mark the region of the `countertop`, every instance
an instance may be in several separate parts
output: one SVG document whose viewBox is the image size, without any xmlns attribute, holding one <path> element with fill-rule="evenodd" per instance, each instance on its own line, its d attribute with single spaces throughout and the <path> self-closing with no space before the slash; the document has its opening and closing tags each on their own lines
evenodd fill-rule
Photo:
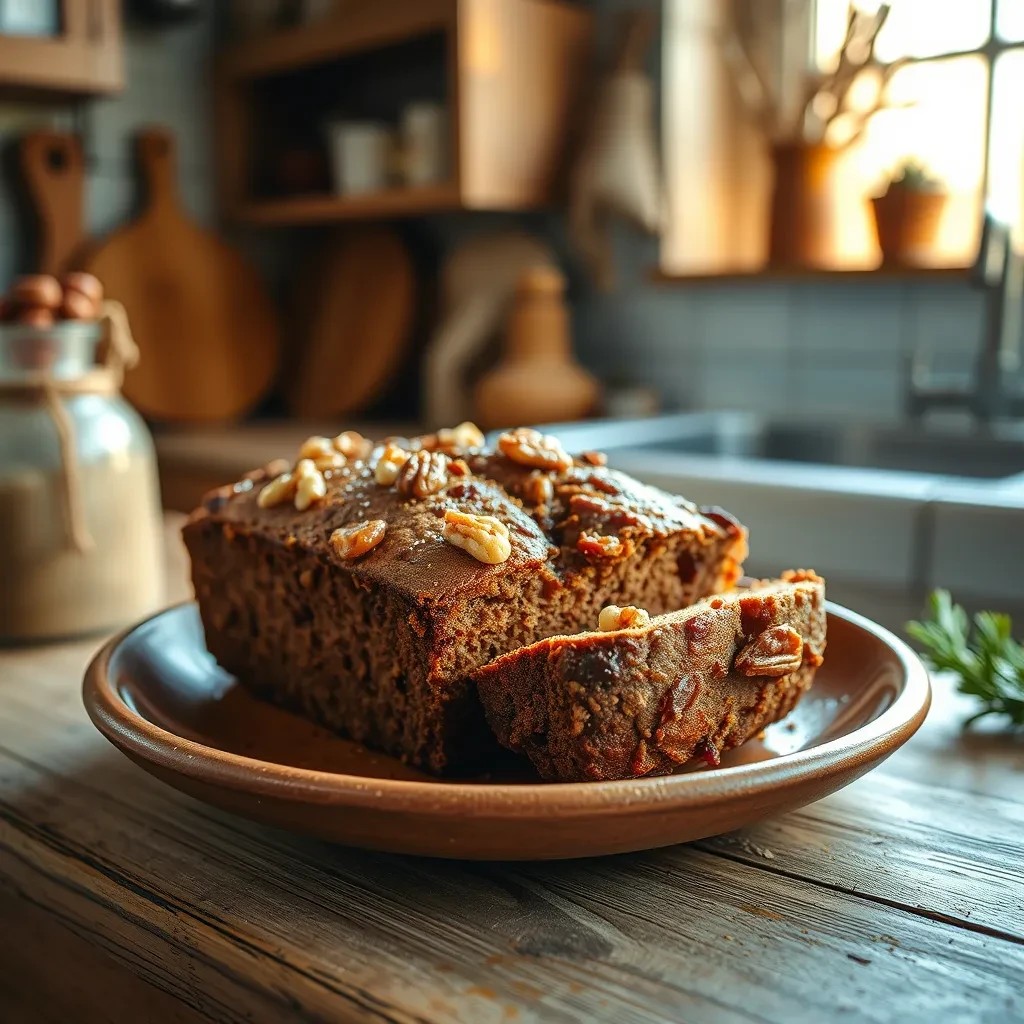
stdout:
<svg viewBox="0 0 1024 1024">
<path fill-rule="evenodd" d="M 81 674 L 99 641 L 0 650 L 0 1004 L 4 1023 L 253 1021 L 636 1022 L 1020 1020 L 1024 1009 L 1024 741 L 1003 734 L 959 732 L 968 706 L 938 679 L 932 713 L 918 736 L 879 769 L 817 804 L 739 832 L 684 846 L 601 859 L 543 864 L 476 864 L 422 860 L 334 847 L 238 820 L 163 786 L 117 752 L 90 725 L 80 703 Z M 184 557 L 168 521 L 169 600 L 185 596 Z"/>
</svg>

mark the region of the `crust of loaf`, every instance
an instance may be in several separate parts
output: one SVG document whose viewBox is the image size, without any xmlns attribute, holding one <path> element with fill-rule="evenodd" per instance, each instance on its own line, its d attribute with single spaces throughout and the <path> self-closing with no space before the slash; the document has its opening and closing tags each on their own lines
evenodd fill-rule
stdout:
<svg viewBox="0 0 1024 1024">
<path fill-rule="evenodd" d="M 824 656 L 826 637 L 824 580 L 812 573 L 803 571 L 702 600 L 683 610 L 659 616 L 642 628 L 551 637 L 501 657 L 474 673 L 474 679 L 489 724 L 504 747 L 527 756 L 544 779 L 562 781 L 606 781 L 669 774 L 698 756 L 716 765 L 721 753 L 742 743 L 790 712 L 809 687 Z"/>
<path fill-rule="evenodd" d="M 207 496 L 185 526 L 184 538 L 192 559 L 192 578 L 209 649 L 221 665 L 257 694 L 300 713 L 337 732 L 435 773 L 478 771 L 502 752 L 486 723 L 470 674 L 498 655 L 546 637 L 587 628 L 605 604 L 641 604 L 655 613 L 677 608 L 732 584 L 746 549 L 746 531 L 724 511 L 699 507 L 583 459 L 549 476 L 553 483 L 543 504 L 531 500 L 533 471 L 492 450 L 461 451 L 469 471 L 420 499 L 377 484 L 373 469 L 379 450 L 328 478 L 325 498 L 300 512 L 289 501 L 272 508 L 259 508 L 258 496 L 272 474 L 258 471 Z M 501 565 L 484 564 L 444 540 L 442 529 L 447 508 L 496 517 L 508 527 L 512 554 Z M 386 522 L 385 538 L 361 558 L 342 560 L 329 542 L 333 531 L 371 520 Z M 584 543 L 587 536 L 616 537 L 622 544 L 617 557 L 602 557 Z"/>
</svg>

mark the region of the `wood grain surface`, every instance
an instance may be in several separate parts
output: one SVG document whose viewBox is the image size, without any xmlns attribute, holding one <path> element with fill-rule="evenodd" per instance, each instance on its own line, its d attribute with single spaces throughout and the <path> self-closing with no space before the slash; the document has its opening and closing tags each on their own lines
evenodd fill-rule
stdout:
<svg viewBox="0 0 1024 1024">
<path fill-rule="evenodd" d="M 123 389 L 127 398 L 149 418 L 171 422 L 218 422 L 237 418 L 254 406 L 272 384 L 278 364 L 279 331 L 276 311 L 259 276 L 241 254 L 191 219 L 180 204 L 176 182 L 174 135 L 163 128 L 141 130 L 136 140 L 140 168 L 146 183 L 147 199 L 138 217 L 92 248 L 82 266 L 100 279 L 108 297 L 124 303 L 141 356 L 139 364 L 126 375 Z"/>
<path fill-rule="evenodd" d="M 919 735 L 885 765 L 840 793 L 794 813 L 716 839 L 641 854 L 546 864 L 472 864 L 411 859 L 332 847 L 231 818 L 164 787 L 121 756 L 93 730 L 80 705 L 78 683 L 97 640 L 0 651 L 0 922 L 0 1016 L 6 1022 L 139 1021 L 615 1022 L 668 1021 L 1014 1021 L 1024 1016 L 1024 785 L 1024 740 L 991 734 L 963 737 L 957 726 L 967 707 L 939 679 L 932 714 Z M 184 596 L 184 559 L 173 533 L 168 534 L 172 599 Z"/>
</svg>

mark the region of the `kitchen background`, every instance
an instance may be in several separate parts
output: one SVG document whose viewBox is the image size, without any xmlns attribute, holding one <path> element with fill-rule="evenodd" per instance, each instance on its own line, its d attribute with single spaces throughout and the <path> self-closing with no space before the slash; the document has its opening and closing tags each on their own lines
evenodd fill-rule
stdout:
<svg viewBox="0 0 1024 1024">
<path fill-rule="evenodd" d="M 894 422 L 904 420 L 911 355 L 923 355 L 940 373 L 969 378 L 987 326 L 987 297 L 965 271 L 788 272 L 712 274 L 685 268 L 666 275 L 664 258 L 680 246 L 616 221 L 613 227 L 616 287 L 606 292 L 595 286 L 568 234 L 565 211 L 550 207 L 537 213 L 431 212 L 395 222 L 413 256 L 422 291 L 412 342 L 389 397 L 370 406 L 389 420 L 407 419 L 420 400 L 419 359 L 440 309 L 438 269 L 457 244 L 477 235 L 516 229 L 528 231 L 550 248 L 567 279 L 574 353 L 584 368 L 618 391 L 626 409 L 648 407 L 653 398 L 663 410 L 737 409 L 776 417 Z M 35 267 L 35 227 L 27 211 L 14 149 L 22 134 L 39 126 L 74 131 L 83 141 L 86 164 L 86 226 L 90 238 L 102 237 L 129 219 L 142 194 L 131 148 L 137 129 L 155 123 L 168 127 L 176 137 L 179 190 L 184 207 L 202 224 L 217 228 L 259 266 L 282 313 L 283 362 L 288 365 L 298 277 L 327 229 L 320 225 L 243 226 L 218 211 L 211 68 L 232 31 L 229 4 L 195 2 L 189 19 L 155 26 L 146 13 L 161 4 L 126 4 L 123 49 L 125 88 L 113 97 L 74 99 L 0 99 L 0 143 L 4 152 L 0 194 L 0 286 Z M 995 600 L 1015 609 L 1024 604 L 1018 574 L 1001 571 L 1016 541 L 1024 499 L 1003 487 L 981 493 L 967 477 L 939 499 L 916 478 L 897 494 L 877 494 L 885 515 L 861 493 L 837 510 L 814 479 L 793 471 L 794 495 L 781 504 L 762 491 L 737 491 L 735 479 L 694 477 L 685 466 L 660 481 L 700 500 L 716 500 L 757 524 L 754 570 L 774 571 L 796 558 L 836 577 L 836 593 L 895 625 L 918 608 L 928 587 L 940 583 L 959 588 L 970 604 Z M 662 24 L 664 46 L 687 38 L 686 18 L 724 8 L 700 0 L 639 4 L 635 0 L 595 0 L 577 5 L 591 12 L 598 43 L 586 63 L 603 68 L 622 44 L 620 13 L 648 9 Z M 669 78 L 657 39 L 639 61 L 655 84 L 654 125 L 660 125 L 668 98 L 661 83 Z M 185 509 L 219 470 L 206 466 L 163 490 L 171 505 Z M 706 203 L 699 176 L 687 189 L 670 188 L 669 198 L 683 222 Z M 287 407 L 276 389 L 253 412 L 257 423 L 283 416 Z M 256 431 L 252 446 L 239 448 L 237 470 L 265 453 L 267 433 Z M 842 536 L 793 518 L 816 509 L 847 533 Z M 158 446 L 165 458 L 183 458 L 175 436 L 157 425 Z M 205 454 L 222 444 L 222 431 L 188 434 Z M 855 531 L 863 534 L 865 549 L 835 555 Z M 749 161 L 751 182 L 763 179 L 764 154 Z M 740 103 L 732 96 L 725 116 L 742 122 Z"/>
<path fill-rule="evenodd" d="M 537 215 L 456 214 L 425 218 L 422 244 L 441 253 L 454 239 L 514 222 L 544 233 L 565 261 L 572 276 L 574 339 L 579 358 L 598 375 L 652 386 L 670 408 L 740 407 L 768 413 L 788 412 L 796 401 L 805 412 L 893 418 L 902 415 L 908 356 L 919 348 L 934 353 L 949 372 L 968 371 L 984 328 L 984 295 L 966 280 L 794 281 L 757 280 L 677 287 L 651 282 L 658 262 L 658 240 L 616 228 L 620 288 L 608 296 L 593 291 L 579 272 L 573 274 L 560 217 Z M 183 25 L 154 29 L 130 22 L 125 35 L 125 90 L 120 96 L 70 105 L 0 104 L 0 121 L 5 142 L 40 122 L 82 131 L 87 157 L 87 223 L 90 236 L 102 236 L 125 221 L 138 199 L 139 185 L 131 164 L 131 137 L 140 126 L 161 122 L 177 133 L 182 201 L 202 223 L 216 224 L 215 177 L 210 72 L 217 36 L 218 6 L 199 4 L 197 17 Z M 31 226 L 19 211 L 17 171 L 8 160 L 0 193 L 0 283 L 31 267 Z M 231 234 L 258 260 L 283 297 L 286 271 L 310 232 L 276 229 Z M 638 8 L 636 0 L 592 0 L 604 51 L 611 46 L 617 10 Z M 652 45 L 648 65 L 657 82 L 661 53 Z"/>
</svg>

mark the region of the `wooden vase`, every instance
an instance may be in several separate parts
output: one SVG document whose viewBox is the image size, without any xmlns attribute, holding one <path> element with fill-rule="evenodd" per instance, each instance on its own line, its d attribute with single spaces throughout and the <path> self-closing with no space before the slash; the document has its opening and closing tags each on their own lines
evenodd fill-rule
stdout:
<svg viewBox="0 0 1024 1024">
<path fill-rule="evenodd" d="M 772 267 L 791 268 L 815 268 L 828 267 L 834 262 L 835 202 L 832 186 L 834 170 L 839 153 L 836 148 L 823 144 L 786 143 L 773 146 L 774 181 L 771 200 L 769 238 L 769 263 Z"/>
<path fill-rule="evenodd" d="M 927 266 L 934 263 L 935 247 L 942 219 L 949 197 L 943 192 L 912 189 L 894 183 L 885 194 L 871 200 L 877 238 L 884 266 L 905 267 Z"/>
<path fill-rule="evenodd" d="M 564 297 L 564 276 L 551 267 L 537 267 L 525 271 L 519 281 L 511 310 L 506 323 L 504 351 L 500 363 L 478 382 L 474 396 L 475 418 L 485 429 L 556 422 L 579 419 L 594 411 L 599 395 L 599 385 L 591 375 L 574 361 L 571 350 L 569 316 Z"/>
</svg>

